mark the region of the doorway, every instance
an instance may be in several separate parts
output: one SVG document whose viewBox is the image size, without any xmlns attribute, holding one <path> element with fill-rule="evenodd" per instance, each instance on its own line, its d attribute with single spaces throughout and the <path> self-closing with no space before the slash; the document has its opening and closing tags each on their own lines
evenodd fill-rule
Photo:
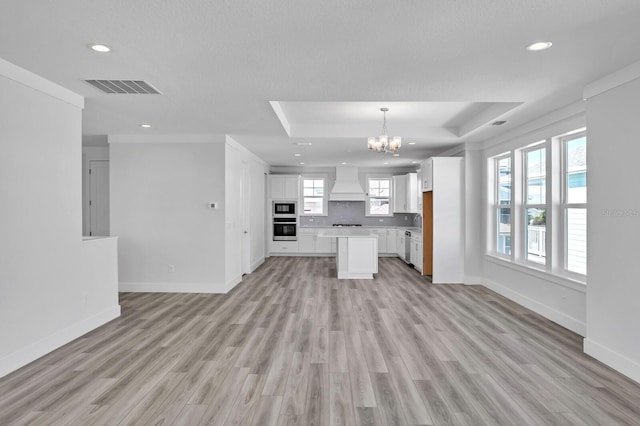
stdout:
<svg viewBox="0 0 640 426">
<path fill-rule="evenodd" d="M 89 198 L 88 202 L 89 206 L 89 236 L 109 236 L 110 232 L 109 221 L 109 161 L 103 160 L 93 160 L 89 162 Z"/>
</svg>

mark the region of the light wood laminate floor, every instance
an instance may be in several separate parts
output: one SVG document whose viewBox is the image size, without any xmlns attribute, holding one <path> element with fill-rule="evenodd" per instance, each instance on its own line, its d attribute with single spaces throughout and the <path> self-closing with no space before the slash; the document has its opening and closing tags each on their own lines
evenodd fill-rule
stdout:
<svg viewBox="0 0 640 426">
<path fill-rule="evenodd" d="M 414 424 L 509 425 L 544 424 L 640 424 L 640 386 L 582 353 L 582 338 L 480 286 L 432 285 L 398 259 L 380 258 L 380 271 L 375 280 L 336 280 L 334 258 L 271 258 L 227 295 L 122 293 L 123 316 L 0 380 L 0 425 L 27 424 L 113 424 L 340 425 L 363 424 L 394 425 Z"/>
</svg>

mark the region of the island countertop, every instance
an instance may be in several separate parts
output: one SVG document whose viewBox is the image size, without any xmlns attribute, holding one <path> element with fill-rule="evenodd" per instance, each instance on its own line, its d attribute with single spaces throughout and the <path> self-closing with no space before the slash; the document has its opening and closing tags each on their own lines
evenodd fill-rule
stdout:
<svg viewBox="0 0 640 426">
<path fill-rule="evenodd" d="M 318 230 L 317 237 L 339 237 L 362 238 L 367 238 L 376 237 L 378 236 L 368 229 L 356 228 L 346 227 L 348 228 L 333 227 L 331 228 L 323 228 Z"/>
</svg>

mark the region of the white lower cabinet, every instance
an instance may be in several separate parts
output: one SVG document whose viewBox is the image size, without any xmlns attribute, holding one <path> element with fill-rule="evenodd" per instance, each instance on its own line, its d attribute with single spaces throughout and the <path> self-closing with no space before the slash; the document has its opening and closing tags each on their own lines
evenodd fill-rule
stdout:
<svg viewBox="0 0 640 426">
<path fill-rule="evenodd" d="M 334 239 L 330 238 L 317 238 L 318 228 L 299 228 L 298 233 L 298 237 L 299 253 L 303 254 L 324 253 L 336 253 L 336 245 Z"/>
<path fill-rule="evenodd" d="M 405 253 L 405 237 L 404 230 L 398 230 L 396 239 L 397 243 L 396 248 L 396 252 L 399 257 L 404 260 L 407 261 Z"/>
<path fill-rule="evenodd" d="M 316 239 L 315 235 L 308 234 L 304 234 L 300 233 L 298 237 L 298 248 L 299 252 L 304 253 L 311 253 L 315 251 L 315 239 Z"/>
<path fill-rule="evenodd" d="M 336 253 L 336 246 L 335 239 L 331 238 L 322 238 L 315 236 L 315 244 L 314 249 L 315 253 Z"/>
<path fill-rule="evenodd" d="M 378 255 L 382 254 L 383 253 L 387 253 L 387 229 L 376 229 L 371 231 L 372 233 L 378 237 Z"/>
<path fill-rule="evenodd" d="M 422 244 L 422 240 L 419 238 L 411 238 L 411 257 L 410 261 L 418 271 L 422 272 L 423 267 Z"/>
<path fill-rule="evenodd" d="M 298 241 L 271 241 L 271 253 L 298 253 Z"/>
<path fill-rule="evenodd" d="M 393 254 L 397 254 L 397 230 L 395 229 L 388 229 L 387 231 L 386 248 L 386 253 Z"/>
<path fill-rule="evenodd" d="M 423 269 L 422 241 L 419 236 L 416 238 L 412 237 L 410 241 L 410 258 L 406 258 L 405 249 L 405 230 L 401 228 L 379 228 L 370 230 L 377 238 L 377 248 L 378 256 L 383 254 L 388 255 L 396 255 L 408 263 L 412 263 L 421 273 Z M 336 253 L 336 238 L 321 238 L 317 236 L 319 228 L 308 228 L 298 228 L 298 241 L 271 241 L 271 253 L 278 255 L 289 253 L 305 255 L 316 254 L 323 255 Z"/>
</svg>

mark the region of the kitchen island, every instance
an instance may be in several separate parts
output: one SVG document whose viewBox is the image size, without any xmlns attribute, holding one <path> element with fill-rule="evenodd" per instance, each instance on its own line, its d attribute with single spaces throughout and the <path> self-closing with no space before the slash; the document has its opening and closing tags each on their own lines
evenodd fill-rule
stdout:
<svg viewBox="0 0 640 426">
<path fill-rule="evenodd" d="M 320 238 L 337 238 L 336 253 L 336 266 L 338 279 L 373 279 L 373 274 L 378 273 L 378 236 L 367 229 L 355 228 L 329 228 L 320 230 L 317 235 Z"/>
</svg>

